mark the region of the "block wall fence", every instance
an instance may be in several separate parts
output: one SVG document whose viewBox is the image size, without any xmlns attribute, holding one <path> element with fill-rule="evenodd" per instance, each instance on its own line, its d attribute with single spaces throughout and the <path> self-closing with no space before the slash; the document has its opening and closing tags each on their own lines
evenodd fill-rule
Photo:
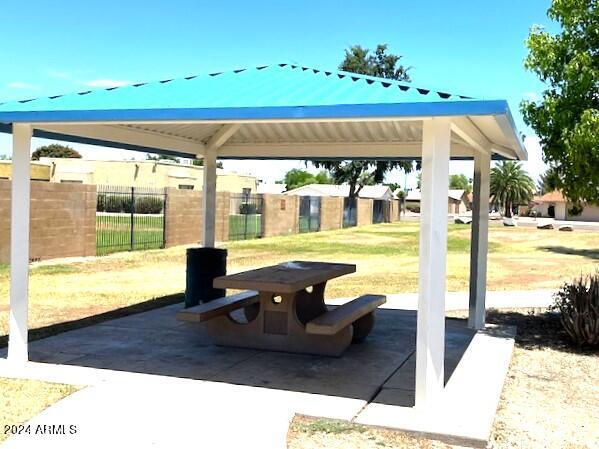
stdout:
<svg viewBox="0 0 599 449">
<path fill-rule="evenodd" d="M 97 197 L 95 185 L 53 183 L 42 181 L 31 181 L 30 223 L 30 261 L 56 258 L 82 256 L 92 256 L 96 254 L 96 203 Z M 7 180 L 0 180 L 0 263 L 9 263 L 10 257 L 10 220 L 11 198 L 11 182 Z"/>
<path fill-rule="evenodd" d="M 30 260 L 34 261 L 55 258 L 96 255 L 96 215 L 97 187 L 93 185 L 31 181 L 31 201 Z M 165 245 L 169 247 L 188 244 L 199 244 L 202 239 L 202 191 L 168 188 L 164 215 L 165 225 Z M 262 199 L 262 237 L 271 237 L 299 233 L 299 209 L 300 197 L 278 194 L 263 194 Z M 10 223 L 11 181 L 0 179 L 0 263 L 10 263 Z M 343 197 L 321 197 L 320 231 L 341 229 L 343 222 Z M 217 192 L 216 211 L 216 239 L 219 243 L 228 241 L 231 194 L 227 192 Z M 373 199 L 358 199 L 357 225 L 361 226 L 372 224 Z M 389 209 L 389 222 L 400 221 L 400 202 L 393 200 Z"/>
</svg>

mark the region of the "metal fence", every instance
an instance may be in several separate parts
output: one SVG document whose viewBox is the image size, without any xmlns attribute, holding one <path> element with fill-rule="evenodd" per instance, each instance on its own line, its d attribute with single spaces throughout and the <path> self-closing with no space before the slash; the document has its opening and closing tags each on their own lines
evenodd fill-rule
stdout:
<svg viewBox="0 0 599 449">
<path fill-rule="evenodd" d="M 381 223 L 390 222 L 390 202 L 385 200 L 373 200 L 373 215 L 372 220 L 373 224 Z"/>
<path fill-rule="evenodd" d="M 97 195 L 96 230 L 96 254 L 101 255 L 121 251 L 128 251 L 161 248 L 165 248 L 165 223 L 166 189 L 159 189 L 140 187 L 98 186 Z"/>
<path fill-rule="evenodd" d="M 357 198 L 344 198 L 343 209 L 343 228 L 357 226 Z"/>
<path fill-rule="evenodd" d="M 316 232 L 320 230 L 321 198 L 314 196 L 301 196 L 299 206 L 299 233 L 310 232 Z"/>
<path fill-rule="evenodd" d="M 230 200 L 229 231 L 229 240 L 241 240 L 259 238 L 263 236 L 262 225 L 262 221 L 263 199 L 261 195 L 249 194 L 241 194 L 231 195 Z"/>
</svg>

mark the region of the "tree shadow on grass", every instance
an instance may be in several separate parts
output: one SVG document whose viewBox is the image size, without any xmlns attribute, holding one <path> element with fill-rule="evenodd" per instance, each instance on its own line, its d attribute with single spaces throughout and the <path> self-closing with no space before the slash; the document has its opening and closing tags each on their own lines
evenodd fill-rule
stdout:
<svg viewBox="0 0 599 449">
<path fill-rule="evenodd" d="M 595 260 L 599 260 L 599 249 L 589 249 L 573 248 L 561 246 L 545 246 L 543 247 L 539 247 L 541 250 L 560 254 L 581 256 Z"/>
<path fill-rule="evenodd" d="M 515 340 L 515 344 L 520 348 L 529 350 L 546 349 L 556 350 L 573 353 L 590 354 L 599 354 L 599 348 L 580 347 L 572 343 L 561 324 L 559 314 L 550 312 L 538 312 L 489 310 L 487 314 L 487 323 L 503 325 L 513 325 L 517 327 L 517 334 Z"/>
</svg>

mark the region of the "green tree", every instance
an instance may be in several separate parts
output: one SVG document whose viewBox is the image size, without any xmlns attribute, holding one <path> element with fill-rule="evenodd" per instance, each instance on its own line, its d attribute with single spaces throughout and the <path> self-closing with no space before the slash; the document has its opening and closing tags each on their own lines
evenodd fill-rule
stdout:
<svg viewBox="0 0 599 449">
<path fill-rule="evenodd" d="M 413 167 L 413 161 L 313 161 L 315 166 L 327 169 L 331 174 L 335 183 L 339 184 L 348 183 L 350 188 L 349 197 L 356 197 L 364 185 L 370 185 L 383 182 L 386 173 L 393 169 L 398 168 L 410 173 Z M 359 45 L 354 45 L 345 51 L 345 57 L 339 67 L 343 71 L 390 79 L 410 82 L 409 73 L 410 67 L 405 67 L 399 63 L 401 56 L 387 53 L 387 44 L 379 44 L 373 54 L 369 49 L 363 48 Z"/>
<path fill-rule="evenodd" d="M 177 157 L 170 155 L 155 154 L 147 153 L 146 156 L 146 160 L 155 161 L 166 160 L 171 161 L 176 163 L 180 163 L 180 159 Z"/>
<path fill-rule="evenodd" d="M 533 27 L 527 41 L 529 52 L 524 66 L 536 74 L 547 86 L 541 101 L 523 101 L 521 107 L 525 122 L 533 128 L 540 139 L 545 161 L 553 166 L 556 172 L 557 186 L 572 202 L 599 201 L 599 2 L 595 0 L 553 0 L 547 16 L 560 24 L 562 30 L 554 36 L 540 27 Z"/>
<path fill-rule="evenodd" d="M 326 171 L 322 171 L 315 175 L 312 174 L 305 170 L 297 169 L 291 169 L 285 174 L 285 178 L 281 182 L 286 184 L 287 191 L 306 185 L 313 184 L 328 184 L 332 183 L 332 180 Z"/>
<path fill-rule="evenodd" d="M 551 192 L 558 189 L 560 184 L 559 175 L 557 171 L 554 167 L 549 167 L 540 177 L 538 184 L 538 189 L 541 194 Z"/>
<path fill-rule="evenodd" d="M 42 157 L 65 158 L 81 158 L 81 155 L 77 151 L 70 147 L 65 145 L 57 144 L 52 144 L 44 146 L 39 147 L 32 153 L 31 160 L 38 160 Z"/>
<path fill-rule="evenodd" d="M 359 45 L 355 45 L 345 50 L 345 57 L 339 68 L 344 71 L 368 75 L 376 77 L 391 79 L 409 82 L 410 78 L 408 72 L 411 68 L 398 64 L 402 57 L 398 55 L 387 53 L 387 44 L 379 44 L 373 53 L 368 49 L 363 48 Z"/>
<path fill-rule="evenodd" d="M 491 196 L 496 203 L 500 204 L 503 208 L 505 217 L 512 218 L 512 207 L 522 204 L 528 203 L 533 197 L 535 188 L 533 181 L 519 163 L 511 161 L 504 161 L 492 168 L 490 176 L 490 186 Z"/>
<path fill-rule="evenodd" d="M 326 170 L 323 170 L 319 172 L 314 176 L 315 180 L 315 183 L 320 184 L 333 184 L 334 182 L 330 175 Z"/>
<path fill-rule="evenodd" d="M 464 190 L 468 193 L 470 193 L 472 189 L 471 183 L 467 177 L 463 174 L 453 174 L 455 175 L 450 175 L 449 180 L 449 189 L 455 189 Z"/>
</svg>

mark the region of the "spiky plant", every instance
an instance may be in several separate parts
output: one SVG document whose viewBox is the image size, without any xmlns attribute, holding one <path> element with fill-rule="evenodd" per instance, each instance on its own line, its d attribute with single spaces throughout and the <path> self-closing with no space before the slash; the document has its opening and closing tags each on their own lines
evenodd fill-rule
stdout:
<svg viewBox="0 0 599 449">
<path fill-rule="evenodd" d="M 491 170 L 490 181 L 490 185 L 491 195 L 496 203 L 501 204 L 504 209 L 504 217 L 512 218 L 512 210 L 515 205 L 526 204 L 533 198 L 535 187 L 534 182 L 520 164 L 512 161 L 503 161 Z"/>
<path fill-rule="evenodd" d="M 599 270 L 596 270 L 594 274 L 582 275 L 570 283 L 565 283 L 562 287 L 554 296 L 554 303 L 550 309 L 554 311 L 559 311 L 562 325 L 569 336 L 575 343 L 581 346 L 599 346 Z"/>
</svg>

